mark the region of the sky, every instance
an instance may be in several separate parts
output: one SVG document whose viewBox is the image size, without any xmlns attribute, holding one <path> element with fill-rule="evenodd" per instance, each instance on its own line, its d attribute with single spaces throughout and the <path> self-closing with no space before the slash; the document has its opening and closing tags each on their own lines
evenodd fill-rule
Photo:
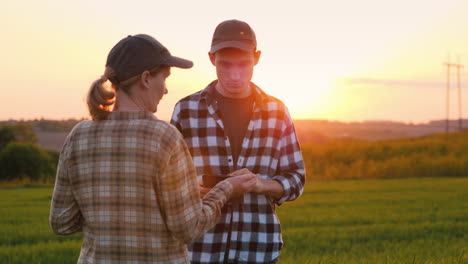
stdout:
<svg viewBox="0 0 468 264">
<path fill-rule="evenodd" d="M 468 65 L 468 0 L 353 0 L 265 1 L 261 0 L 215 1 L 124 1 L 92 0 L 72 1 L 62 0 L 24 1 L 5 0 L 0 3 L 0 77 L 2 81 L 0 101 L 0 120 L 45 118 L 50 119 L 88 118 L 85 99 L 89 85 L 103 73 L 107 54 L 119 40 L 130 34 L 146 33 L 153 36 L 165 45 L 172 54 L 195 61 L 191 70 L 173 69 L 167 83 L 169 91 L 158 106 L 157 118 L 169 120 L 175 103 L 181 98 L 206 87 L 217 75 L 207 56 L 215 26 L 226 19 L 238 19 L 249 23 L 257 35 L 258 47 L 263 53 L 252 80 L 265 91 L 283 101 L 294 119 L 324 119 L 342 121 L 388 120 L 419 123 L 446 118 L 446 91 L 447 69 L 443 64 L 448 61 Z M 450 91 L 450 118 L 459 119 L 456 69 L 452 67 Z M 460 73 L 463 117 L 468 117 L 468 71 L 464 67 Z"/>
</svg>

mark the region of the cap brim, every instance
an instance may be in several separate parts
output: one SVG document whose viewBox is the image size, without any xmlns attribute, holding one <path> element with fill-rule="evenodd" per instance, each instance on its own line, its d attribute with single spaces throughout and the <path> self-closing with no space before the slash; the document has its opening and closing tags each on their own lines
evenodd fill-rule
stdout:
<svg viewBox="0 0 468 264">
<path fill-rule="evenodd" d="M 211 53 L 214 53 L 222 49 L 227 48 L 235 48 L 240 49 L 246 51 L 253 51 L 256 47 L 249 43 L 242 42 L 238 41 L 224 41 L 220 43 L 212 46 L 210 50 Z"/>
<path fill-rule="evenodd" d="M 168 57 L 164 63 L 165 65 L 175 67 L 186 69 L 193 67 L 193 63 L 192 61 L 177 57 L 174 56 Z"/>
</svg>

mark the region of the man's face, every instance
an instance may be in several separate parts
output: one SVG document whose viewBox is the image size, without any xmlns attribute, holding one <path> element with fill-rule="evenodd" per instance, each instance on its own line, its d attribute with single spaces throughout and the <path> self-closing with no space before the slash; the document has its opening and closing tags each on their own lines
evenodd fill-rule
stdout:
<svg viewBox="0 0 468 264">
<path fill-rule="evenodd" d="M 210 59 L 212 63 L 216 68 L 218 82 L 217 89 L 223 96 L 233 98 L 243 98 L 250 95 L 250 85 L 249 85 L 253 75 L 253 69 L 259 59 L 260 51 L 245 51 L 233 48 L 226 48 L 218 51 L 214 54 L 209 53 Z"/>
</svg>

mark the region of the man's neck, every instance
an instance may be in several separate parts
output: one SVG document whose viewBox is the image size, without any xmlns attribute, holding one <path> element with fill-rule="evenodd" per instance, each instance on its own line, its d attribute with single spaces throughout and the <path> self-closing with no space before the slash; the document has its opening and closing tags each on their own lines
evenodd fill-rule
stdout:
<svg viewBox="0 0 468 264">
<path fill-rule="evenodd" d="M 215 87 L 216 91 L 224 97 L 229 98 L 236 99 L 240 99 L 249 97 L 252 93 L 252 87 L 249 82 L 247 89 L 243 89 L 243 91 L 235 94 L 226 92 L 226 91 L 222 85 L 221 82 L 217 81 Z"/>
</svg>

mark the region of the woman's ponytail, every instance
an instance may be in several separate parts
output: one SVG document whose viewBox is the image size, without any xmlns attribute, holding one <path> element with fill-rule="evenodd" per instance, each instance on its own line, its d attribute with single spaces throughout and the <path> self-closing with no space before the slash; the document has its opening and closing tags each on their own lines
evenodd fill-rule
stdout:
<svg viewBox="0 0 468 264">
<path fill-rule="evenodd" d="M 103 83 L 107 81 L 108 78 L 104 75 L 98 79 L 93 82 L 90 87 L 87 97 L 87 103 L 89 112 L 91 116 L 92 120 L 106 120 L 110 112 L 110 108 L 114 103 L 115 92 L 110 91 L 103 87 Z"/>
</svg>

